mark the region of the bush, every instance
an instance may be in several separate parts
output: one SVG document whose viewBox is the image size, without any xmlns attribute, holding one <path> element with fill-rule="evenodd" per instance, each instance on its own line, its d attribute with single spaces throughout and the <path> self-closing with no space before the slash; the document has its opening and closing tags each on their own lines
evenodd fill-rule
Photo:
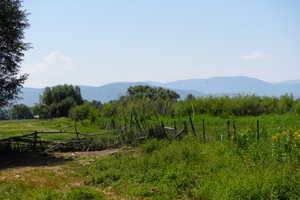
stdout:
<svg viewBox="0 0 300 200">
<path fill-rule="evenodd" d="M 300 101 L 299 101 L 295 104 L 294 109 L 294 111 L 298 114 L 300 114 Z"/>
<path fill-rule="evenodd" d="M 104 195 L 102 193 L 98 192 L 95 191 L 89 188 L 85 187 L 76 187 L 71 189 L 71 193 L 70 191 L 67 196 L 67 200 L 104 200 Z"/>
<path fill-rule="evenodd" d="M 89 104 L 84 104 L 72 108 L 69 113 L 69 117 L 74 121 L 79 121 L 87 119 L 90 119 L 91 122 L 95 122 L 96 119 L 99 114 L 99 113 L 98 109 L 93 106 Z"/>
<path fill-rule="evenodd" d="M 24 119 L 31 119 L 33 118 L 33 114 L 30 108 L 27 106 L 23 104 L 16 104 L 18 105 L 14 105 L 11 110 L 10 109 L 12 119 L 19 119 L 17 120 Z"/>
</svg>

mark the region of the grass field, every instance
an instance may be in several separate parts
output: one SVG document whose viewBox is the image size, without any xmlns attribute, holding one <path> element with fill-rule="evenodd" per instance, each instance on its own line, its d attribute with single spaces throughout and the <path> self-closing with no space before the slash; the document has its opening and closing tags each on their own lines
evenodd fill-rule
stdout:
<svg viewBox="0 0 300 200">
<path fill-rule="evenodd" d="M 25 134 L 31 133 L 34 131 L 57 131 L 61 130 L 68 131 L 74 131 L 74 124 L 70 119 L 66 118 L 55 118 L 57 119 L 43 120 L 18 120 L 4 121 L 0 121 L 0 138 L 4 138 L 9 137 Z M 79 130 L 83 133 L 94 133 L 99 132 L 101 131 L 100 127 L 94 126 L 89 125 L 91 124 L 78 123 L 78 130 Z"/>
<path fill-rule="evenodd" d="M 300 199 L 300 119 L 298 115 L 291 114 L 283 115 L 268 115 L 257 117 L 232 117 L 236 124 L 236 137 L 227 137 L 228 133 L 227 118 L 204 116 L 197 116 L 193 118 L 197 135 L 193 137 L 189 125 L 190 134 L 180 139 L 164 140 L 151 139 L 136 147 L 124 149 L 117 153 L 105 156 L 94 154 L 74 157 L 71 153 L 66 154 L 59 158 L 48 158 L 34 165 L 25 162 L 17 168 L 11 167 L 0 168 L 0 191 L 3 199 L 31 199 L 35 200 L 76 199 L 196 199 Z M 1 137 L 17 134 L 19 131 L 25 133 L 35 130 L 58 130 L 62 126 L 70 126 L 68 130 L 72 130 L 72 122 L 63 118 L 45 121 L 0 121 Z M 87 132 L 102 131 L 96 126 L 85 123 L 80 125 L 79 130 Z M 205 119 L 207 142 L 202 140 L 202 119 Z M 162 119 L 167 126 L 172 126 L 174 119 L 166 118 Z M 256 139 L 257 121 L 260 120 L 260 138 Z M 189 120 L 185 118 L 176 118 L 179 128 L 183 120 Z M 43 159 L 43 155 L 33 160 Z M 230 134 L 233 130 L 230 125 Z"/>
</svg>

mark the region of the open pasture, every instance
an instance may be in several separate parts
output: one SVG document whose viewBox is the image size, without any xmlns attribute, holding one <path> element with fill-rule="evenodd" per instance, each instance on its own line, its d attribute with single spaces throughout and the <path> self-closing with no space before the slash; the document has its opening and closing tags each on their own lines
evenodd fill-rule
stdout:
<svg viewBox="0 0 300 200">
<path fill-rule="evenodd" d="M 125 131 L 123 127 L 130 125 L 122 119 L 99 119 L 94 125 L 86 122 L 78 123 L 78 131 L 84 130 L 91 133 L 106 128 L 115 135 L 126 135 L 132 140 L 120 145 L 132 146 L 136 148 L 128 148 L 104 157 L 93 153 L 78 157 L 77 154 L 68 153 L 59 158 L 54 154 L 51 160 L 40 162 L 35 166 L 25 164 L 16 170 L 10 167 L 3 169 L 0 174 L 0 191 L 6 195 L 5 199 L 17 199 L 24 195 L 28 199 L 36 198 L 40 200 L 71 199 L 77 197 L 89 199 L 245 199 L 299 199 L 300 167 L 300 124 L 299 116 L 294 114 L 287 114 L 283 115 L 267 115 L 256 117 L 232 117 L 228 118 L 197 115 L 191 117 L 175 118 L 163 118 L 144 121 L 133 120 L 132 127 Z M 72 122 L 64 118 L 49 120 L 31 120 L 28 126 L 26 121 L 4 121 L 0 123 L 2 127 L 1 133 L 5 133 L 5 126 L 12 135 L 18 133 L 12 126 L 18 126 L 19 131 L 23 125 L 24 132 L 36 130 L 59 130 L 60 126 L 72 125 Z M 147 140 L 139 140 L 140 136 L 145 136 L 150 129 L 165 132 L 167 137 L 160 139 L 148 137 Z M 178 132 L 184 129 L 185 123 L 187 127 L 186 135 L 174 137 L 174 127 Z M 162 124 L 167 128 L 163 130 L 159 128 Z M 205 129 L 205 139 L 202 137 Z M 57 181 L 62 184 L 52 184 Z M 110 125 L 113 120 L 114 126 Z M 63 181 L 59 180 L 64 177 Z"/>
</svg>

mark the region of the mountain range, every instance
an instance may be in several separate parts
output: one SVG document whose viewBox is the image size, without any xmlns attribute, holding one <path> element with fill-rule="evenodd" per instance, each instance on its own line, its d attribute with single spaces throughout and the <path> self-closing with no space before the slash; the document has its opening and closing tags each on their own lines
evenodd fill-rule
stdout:
<svg viewBox="0 0 300 200">
<path fill-rule="evenodd" d="M 117 99 L 121 96 L 125 95 L 128 88 L 135 85 L 147 85 L 171 89 L 179 93 L 182 99 L 186 97 L 188 94 L 192 94 L 198 97 L 212 95 L 218 96 L 223 95 L 227 95 L 231 96 L 239 94 L 245 95 L 246 94 L 253 94 L 261 96 L 279 96 L 285 94 L 293 94 L 295 98 L 300 98 L 300 80 L 293 80 L 276 83 L 272 83 L 253 78 L 241 76 L 237 76 L 235 77 L 216 77 L 205 79 L 198 79 L 180 80 L 172 82 L 164 83 L 148 81 L 142 82 L 116 82 L 97 87 L 95 86 L 80 86 L 83 98 L 90 100 L 98 100 L 102 102 L 107 102 L 111 100 Z M 43 93 L 43 89 L 37 88 L 25 88 L 22 89 L 21 98 L 18 103 L 23 103 L 29 106 L 31 106 L 39 102 L 39 96 Z"/>
</svg>

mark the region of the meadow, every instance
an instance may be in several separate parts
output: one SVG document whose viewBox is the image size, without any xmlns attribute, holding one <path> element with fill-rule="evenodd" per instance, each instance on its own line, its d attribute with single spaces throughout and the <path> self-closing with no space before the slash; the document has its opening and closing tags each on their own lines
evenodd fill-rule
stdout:
<svg viewBox="0 0 300 200">
<path fill-rule="evenodd" d="M 74 131 L 74 124 L 70 119 L 66 118 L 54 118 L 56 119 L 44 120 L 6 120 L 0 121 L 0 138 L 3 138 L 16 136 L 29 133 L 40 130 L 41 131 L 57 131 L 61 130 L 66 131 Z M 100 127 L 92 126 L 85 126 L 85 125 L 81 123 L 82 124 L 78 124 L 78 128 L 83 132 L 88 133 L 98 132 L 101 131 Z"/>
<path fill-rule="evenodd" d="M 195 115 L 191 117 L 195 132 L 194 134 L 189 116 L 175 117 L 162 116 L 158 119 L 150 119 L 133 123 L 131 129 L 128 121 L 115 118 L 113 122 L 111 118 L 99 118 L 94 124 L 84 120 L 78 124 L 78 131 L 83 132 L 93 132 L 107 129 L 114 134 L 118 133 L 124 137 L 115 137 L 119 140 L 123 138 L 123 142 L 114 147 L 124 147 L 119 152 L 111 155 L 103 156 L 88 155 L 83 157 L 71 157 L 66 162 L 49 164 L 44 166 L 23 166 L 19 168 L 10 168 L 2 169 L 0 173 L 0 189 L 3 199 L 125 199 L 300 199 L 300 116 L 294 113 L 239 117 L 227 116 Z M 71 120 L 64 118 L 58 118 L 49 120 L 15 121 L 4 121 L 0 122 L 2 136 L 9 133 L 13 135 L 34 130 L 56 130 L 64 126 L 71 126 L 67 130 L 73 129 Z M 174 138 L 174 131 L 170 129 L 166 130 L 160 129 L 162 123 L 167 127 L 175 127 L 179 132 L 187 123 L 188 133 Z M 164 131 L 167 136 L 159 140 L 155 135 L 144 140 L 140 140 L 150 129 L 156 132 Z M 203 135 L 203 121 L 205 132 L 205 139 Z M 124 130 L 124 126 L 128 126 L 127 131 Z M 127 142 L 130 137 L 131 142 Z"/>
</svg>

